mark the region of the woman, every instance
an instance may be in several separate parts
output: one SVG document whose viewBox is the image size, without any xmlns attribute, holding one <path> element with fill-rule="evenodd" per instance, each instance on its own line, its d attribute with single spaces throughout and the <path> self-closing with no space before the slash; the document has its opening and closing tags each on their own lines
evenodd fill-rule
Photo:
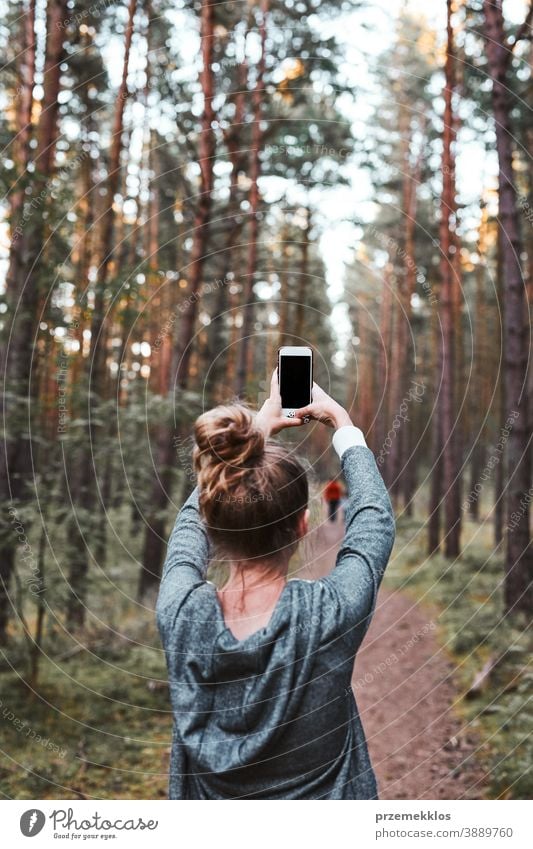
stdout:
<svg viewBox="0 0 533 849">
<path fill-rule="evenodd" d="M 282 418 L 277 376 L 274 372 L 270 397 L 255 416 L 242 405 L 217 407 L 196 420 L 194 460 L 199 484 L 179 513 L 169 543 L 157 607 L 158 624 L 167 659 L 171 700 L 174 715 L 169 794 L 174 799 L 258 798 L 267 799 L 377 799 L 376 783 L 351 686 L 353 660 L 367 630 L 394 538 L 394 521 L 389 499 L 372 454 L 346 411 L 315 384 L 312 404 L 298 411 L 294 419 Z M 308 488 L 305 471 L 290 449 L 269 439 L 283 428 L 301 425 L 311 417 L 335 429 L 333 440 L 348 486 L 345 535 L 332 574 L 315 582 L 287 577 L 289 561 L 308 528 Z M 230 576 L 221 591 L 205 578 L 209 558 L 213 555 L 228 562 Z"/>
</svg>

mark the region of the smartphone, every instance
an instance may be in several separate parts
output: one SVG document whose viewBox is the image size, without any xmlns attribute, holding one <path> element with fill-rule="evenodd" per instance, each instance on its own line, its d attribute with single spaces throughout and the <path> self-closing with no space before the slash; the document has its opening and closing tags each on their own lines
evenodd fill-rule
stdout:
<svg viewBox="0 0 533 849">
<path fill-rule="evenodd" d="M 313 355 L 311 347 L 301 346 L 282 346 L 278 352 L 278 379 L 280 390 L 283 416 L 294 417 L 296 410 L 311 403 L 312 397 L 313 373 Z"/>
</svg>

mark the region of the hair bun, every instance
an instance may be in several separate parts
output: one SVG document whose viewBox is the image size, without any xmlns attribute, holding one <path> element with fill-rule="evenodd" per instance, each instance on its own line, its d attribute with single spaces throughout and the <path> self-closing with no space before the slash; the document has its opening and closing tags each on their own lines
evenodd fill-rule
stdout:
<svg viewBox="0 0 533 849">
<path fill-rule="evenodd" d="M 196 442 L 193 454 L 199 489 L 199 509 L 217 558 L 236 560 L 286 561 L 295 548 L 300 534 L 299 527 L 300 518 L 308 503 L 308 486 L 305 470 L 284 446 L 265 439 L 264 433 L 257 427 L 255 416 L 247 407 L 237 403 L 218 407 L 205 413 L 196 420 L 194 431 Z"/>
<path fill-rule="evenodd" d="M 263 432 L 256 427 L 253 415 L 247 408 L 239 404 L 234 404 L 217 407 L 201 415 L 195 423 L 195 435 L 196 445 L 194 456 L 196 468 L 200 473 L 206 466 L 227 465 L 241 469 L 254 460 L 258 460 L 264 454 L 265 440 Z"/>
</svg>

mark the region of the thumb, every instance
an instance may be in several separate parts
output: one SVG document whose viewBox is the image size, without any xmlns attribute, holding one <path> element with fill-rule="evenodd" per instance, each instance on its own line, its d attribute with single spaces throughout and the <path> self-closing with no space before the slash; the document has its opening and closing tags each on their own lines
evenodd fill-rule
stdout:
<svg viewBox="0 0 533 849">
<path fill-rule="evenodd" d="M 273 372 L 271 378 L 270 387 L 270 391 L 271 397 L 276 399 L 280 397 L 279 385 L 278 380 L 278 372 L 277 367 Z"/>
<path fill-rule="evenodd" d="M 295 416 L 299 418 L 309 417 L 313 416 L 315 412 L 315 408 L 313 404 L 310 404 L 295 411 Z"/>
</svg>

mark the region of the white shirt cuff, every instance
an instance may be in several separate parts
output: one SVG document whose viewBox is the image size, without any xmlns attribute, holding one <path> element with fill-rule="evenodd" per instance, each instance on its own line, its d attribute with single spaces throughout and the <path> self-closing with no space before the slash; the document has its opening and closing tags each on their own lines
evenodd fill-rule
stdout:
<svg viewBox="0 0 533 849">
<path fill-rule="evenodd" d="M 367 447 L 364 435 L 360 428 L 352 425 L 345 425 L 336 430 L 332 439 L 332 444 L 340 459 L 347 449 L 354 446 L 362 446 Z"/>
</svg>

